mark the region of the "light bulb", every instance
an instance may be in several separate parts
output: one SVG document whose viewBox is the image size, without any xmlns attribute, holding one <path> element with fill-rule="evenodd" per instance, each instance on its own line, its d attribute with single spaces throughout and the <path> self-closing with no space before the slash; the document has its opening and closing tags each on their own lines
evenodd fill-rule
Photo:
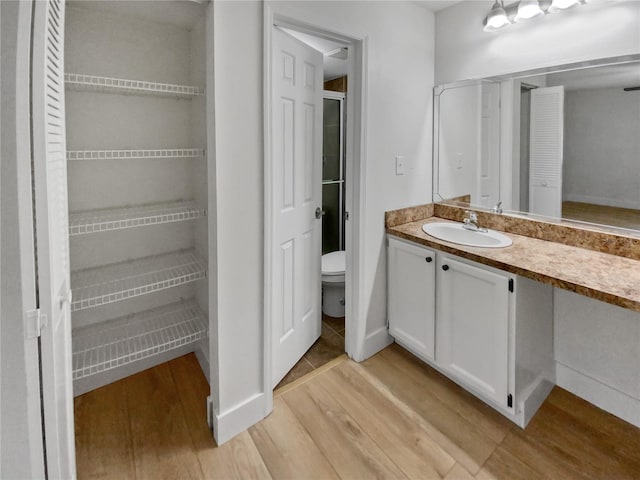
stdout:
<svg viewBox="0 0 640 480">
<path fill-rule="evenodd" d="M 580 4 L 580 0 L 553 0 L 551 5 L 548 10 L 549 12 L 553 13 L 571 8 Z"/>
<path fill-rule="evenodd" d="M 496 1 L 493 6 L 486 19 L 486 24 L 483 30 L 487 32 L 494 31 L 503 27 L 511 23 L 508 18 L 506 13 L 504 9 L 498 1 Z"/>
<path fill-rule="evenodd" d="M 518 6 L 517 14 L 515 18 L 515 22 L 522 22 L 539 16 L 545 14 L 540 7 L 538 0 L 522 0 Z"/>
</svg>

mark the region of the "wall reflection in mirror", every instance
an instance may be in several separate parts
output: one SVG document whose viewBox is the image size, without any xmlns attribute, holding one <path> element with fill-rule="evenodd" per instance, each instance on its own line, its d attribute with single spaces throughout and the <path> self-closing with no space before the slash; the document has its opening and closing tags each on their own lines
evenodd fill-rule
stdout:
<svg viewBox="0 0 640 480">
<path fill-rule="evenodd" d="M 434 127 L 434 201 L 470 194 L 473 207 L 490 208 L 501 201 L 505 210 L 612 226 L 640 231 L 640 62 L 634 61 L 540 74 L 464 82 L 436 87 L 434 91 L 435 118 Z"/>
</svg>

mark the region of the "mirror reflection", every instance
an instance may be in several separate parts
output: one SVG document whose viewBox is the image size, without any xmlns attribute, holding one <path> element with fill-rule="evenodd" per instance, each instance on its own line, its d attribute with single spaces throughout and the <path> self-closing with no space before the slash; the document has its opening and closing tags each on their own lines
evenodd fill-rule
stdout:
<svg viewBox="0 0 640 480">
<path fill-rule="evenodd" d="M 470 194 L 472 205 L 490 208 L 501 200 L 505 209 L 545 216 L 640 230 L 640 62 L 629 62 L 495 81 L 478 81 L 437 87 L 435 91 L 436 120 L 434 124 L 434 199 L 445 199 Z"/>
</svg>

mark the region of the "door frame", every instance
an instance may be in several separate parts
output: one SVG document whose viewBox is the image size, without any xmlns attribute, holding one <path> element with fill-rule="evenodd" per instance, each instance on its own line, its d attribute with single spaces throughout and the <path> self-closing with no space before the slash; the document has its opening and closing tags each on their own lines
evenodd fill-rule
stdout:
<svg viewBox="0 0 640 480">
<path fill-rule="evenodd" d="M 272 353 L 271 334 L 273 323 L 271 312 L 274 293 L 270 280 L 273 269 L 272 247 L 273 227 L 272 209 L 274 193 L 271 174 L 273 166 L 271 155 L 272 114 L 271 93 L 271 71 L 272 28 L 278 26 L 344 43 L 350 50 L 348 77 L 347 112 L 354 112 L 348 116 L 346 124 L 346 136 L 347 148 L 345 157 L 346 183 L 345 209 L 350 215 L 345 227 L 345 248 L 348 253 L 345 274 L 345 298 L 349 299 L 345 306 L 345 351 L 350 358 L 359 359 L 364 345 L 366 321 L 361 304 L 362 292 L 363 265 L 360 260 L 360 249 L 364 219 L 360 213 L 365 189 L 364 154 L 366 147 L 365 139 L 366 125 L 366 92 L 368 37 L 361 35 L 337 32 L 330 28 L 289 17 L 276 12 L 270 3 L 264 2 L 263 21 L 263 68 L 264 176 L 264 300 L 263 361 L 263 389 L 266 398 L 265 413 L 271 412 L 273 405 L 273 390 L 271 386 Z"/>
</svg>

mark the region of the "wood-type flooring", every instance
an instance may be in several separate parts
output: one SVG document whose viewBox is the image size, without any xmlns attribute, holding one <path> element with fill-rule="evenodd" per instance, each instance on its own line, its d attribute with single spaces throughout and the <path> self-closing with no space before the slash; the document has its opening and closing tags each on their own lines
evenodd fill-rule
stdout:
<svg viewBox="0 0 640 480">
<path fill-rule="evenodd" d="M 266 419 L 219 447 L 214 442 L 206 423 L 205 400 L 210 388 L 193 353 L 76 398 L 75 408 L 78 478 L 83 479 L 321 479 L 482 479 L 616 479 L 640 479 L 640 430 L 556 386 L 554 390 L 524 431 L 398 346 L 394 344 L 361 364 L 356 363 L 343 356 L 274 392 L 274 410 Z"/>
</svg>

